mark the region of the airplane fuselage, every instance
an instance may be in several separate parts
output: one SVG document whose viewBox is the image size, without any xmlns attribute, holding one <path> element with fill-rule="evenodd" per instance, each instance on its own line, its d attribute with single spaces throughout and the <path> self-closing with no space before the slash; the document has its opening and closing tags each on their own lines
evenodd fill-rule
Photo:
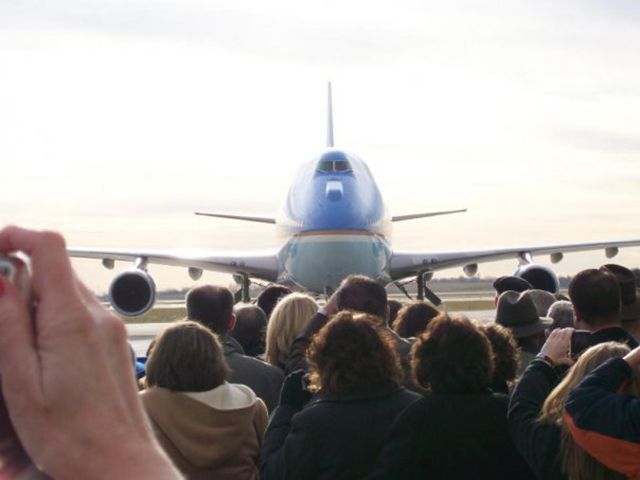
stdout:
<svg viewBox="0 0 640 480">
<path fill-rule="evenodd" d="M 281 217 L 277 221 L 280 236 L 285 240 L 278 254 L 279 270 L 278 282 L 318 292 L 329 292 L 335 290 L 342 280 L 350 274 L 363 274 L 385 284 L 391 280 L 388 272 L 391 249 L 389 245 L 391 230 L 391 223 L 379 190 L 366 164 L 355 155 L 336 149 L 328 149 L 315 159 L 303 165 L 296 176 L 288 193 Z"/>
</svg>

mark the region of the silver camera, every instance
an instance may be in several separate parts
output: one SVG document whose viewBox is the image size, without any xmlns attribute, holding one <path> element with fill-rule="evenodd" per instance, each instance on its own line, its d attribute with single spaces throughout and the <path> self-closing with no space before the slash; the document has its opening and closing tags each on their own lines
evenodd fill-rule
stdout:
<svg viewBox="0 0 640 480">
<path fill-rule="evenodd" d="M 32 301 L 29 268 L 29 258 L 22 254 L 18 253 L 8 255 L 0 254 L 0 276 L 3 276 L 7 278 L 9 282 L 13 284 L 23 297 L 27 305 L 31 305 Z"/>
</svg>

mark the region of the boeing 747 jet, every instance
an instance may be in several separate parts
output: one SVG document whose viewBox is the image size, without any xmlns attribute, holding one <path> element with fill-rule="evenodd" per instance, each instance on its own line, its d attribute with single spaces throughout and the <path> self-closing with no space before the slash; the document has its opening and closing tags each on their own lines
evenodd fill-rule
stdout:
<svg viewBox="0 0 640 480">
<path fill-rule="evenodd" d="M 273 224 L 282 238 L 282 246 L 271 252 L 226 253 L 182 250 L 162 251 L 143 249 L 71 248 L 68 253 L 73 257 L 101 259 L 104 267 L 113 268 L 116 261 L 130 261 L 133 267 L 115 276 L 109 290 L 111 304 L 119 313 L 129 316 L 142 315 L 154 305 L 155 285 L 146 265 L 153 263 L 187 268 L 192 279 L 198 280 L 204 270 L 231 273 L 242 288 L 242 299 L 248 301 L 250 281 L 257 279 L 287 285 L 299 290 L 329 295 L 349 274 L 363 274 L 385 285 L 393 282 L 401 288 L 403 280 L 412 279 L 417 282 L 419 299 L 425 296 L 439 304 L 438 297 L 425 285 L 437 270 L 460 266 L 469 277 L 476 273 L 479 263 L 515 258 L 518 263 L 516 274 L 552 289 L 558 290 L 558 278 L 550 268 L 532 263 L 534 255 L 550 254 L 552 264 L 561 261 L 565 252 L 604 249 L 607 258 L 615 257 L 619 248 L 640 245 L 640 239 L 536 246 L 528 245 L 465 251 L 396 251 L 389 243 L 392 223 L 466 211 L 457 210 L 416 213 L 389 217 L 381 194 L 366 163 L 354 154 L 334 147 L 331 90 L 329 84 L 327 148 L 316 157 L 301 166 L 288 192 L 281 216 L 272 218 L 201 212 L 195 214 L 237 220 Z"/>
</svg>

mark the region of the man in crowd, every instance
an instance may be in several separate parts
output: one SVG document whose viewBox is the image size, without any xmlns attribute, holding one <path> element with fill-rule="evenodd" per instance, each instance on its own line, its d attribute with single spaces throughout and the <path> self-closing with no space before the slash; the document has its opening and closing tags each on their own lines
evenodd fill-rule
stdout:
<svg viewBox="0 0 640 480">
<path fill-rule="evenodd" d="M 511 330 L 521 350 L 518 376 L 522 373 L 527 366 L 537 355 L 545 340 L 545 331 L 553 321 L 547 317 L 540 316 L 533 299 L 530 294 L 531 290 L 526 290 L 521 293 L 514 291 L 507 291 L 501 294 L 498 299 L 495 322 L 500 325 Z"/>
<path fill-rule="evenodd" d="M 609 341 L 624 343 L 631 348 L 637 347 L 639 343 L 622 328 L 620 319 L 621 305 L 621 292 L 619 283 L 615 275 L 607 268 L 589 269 L 579 272 L 572 280 L 569 287 L 569 295 L 574 308 L 576 329 L 591 331 L 590 345 L 594 345 Z"/>
<path fill-rule="evenodd" d="M 602 267 L 615 275 L 620 287 L 622 305 L 620 315 L 621 325 L 627 332 L 632 337 L 637 340 L 640 338 L 640 298 L 636 284 L 636 279 L 634 273 L 630 270 L 623 266 L 615 264 L 607 264 Z"/>
<path fill-rule="evenodd" d="M 207 285 L 191 288 L 186 297 L 186 305 L 188 318 L 204 325 L 218 335 L 223 346 L 225 358 L 231 371 L 228 382 L 248 385 L 265 403 L 270 413 L 277 406 L 281 384 L 284 376 L 281 370 L 257 359 L 245 355 L 241 346 L 229 333 L 234 327 L 236 319 L 233 309 L 233 296 L 227 288 Z"/>
<path fill-rule="evenodd" d="M 255 305 L 240 304 L 235 306 L 234 311 L 236 318 L 235 326 L 230 334 L 243 348 L 245 355 L 252 357 L 259 357 L 265 353 L 265 335 L 267 324 L 267 317 L 261 308 Z"/>
</svg>

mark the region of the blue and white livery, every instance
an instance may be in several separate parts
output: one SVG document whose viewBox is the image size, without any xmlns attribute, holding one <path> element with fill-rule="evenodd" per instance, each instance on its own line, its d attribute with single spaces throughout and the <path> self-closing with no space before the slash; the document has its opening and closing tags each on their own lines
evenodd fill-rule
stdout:
<svg viewBox="0 0 640 480">
<path fill-rule="evenodd" d="M 240 254 L 189 250 L 158 251 L 142 249 L 107 249 L 97 248 L 69 249 L 70 256 L 101 259 L 106 268 L 113 268 L 115 260 L 132 261 L 135 267 L 116 276 L 110 288 L 111 304 L 123 315 L 141 315 L 154 304 L 155 286 L 145 267 L 149 263 L 187 267 L 192 279 L 198 279 L 204 269 L 231 273 L 242 286 L 243 298 L 247 301 L 250 281 L 254 278 L 289 285 L 297 289 L 323 294 L 331 293 L 349 274 L 363 274 L 385 285 L 412 277 L 418 282 L 418 296 L 428 295 L 436 303 L 438 298 L 424 285 L 435 271 L 460 265 L 469 276 L 476 273 L 478 263 L 514 258 L 519 262 L 517 274 L 533 276 L 557 289 L 557 277 L 550 269 L 532 263 L 532 255 L 549 254 L 553 263 L 560 262 L 564 252 L 604 249 L 608 258 L 616 255 L 620 247 L 640 245 L 640 240 L 628 240 L 540 246 L 521 246 L 497 249 L 461 251 L 429 251 L 407 252 L 394 251 L 391 246 L 392 222 L 466 211 L 457 210 L 389 216 L 381 194 L 366 163 L 354 154 L 334 147 L 331 99 L 331 85 L 329 85 L 327 143 L 327 149 L 312 160 L 302 165 L 289 190 L 281 216 L 274 218 L 195 212 L 199 215 L 273 224 L 282 239 L 282 246 L 273 252 L 244 252 Z"/>
</svg>

